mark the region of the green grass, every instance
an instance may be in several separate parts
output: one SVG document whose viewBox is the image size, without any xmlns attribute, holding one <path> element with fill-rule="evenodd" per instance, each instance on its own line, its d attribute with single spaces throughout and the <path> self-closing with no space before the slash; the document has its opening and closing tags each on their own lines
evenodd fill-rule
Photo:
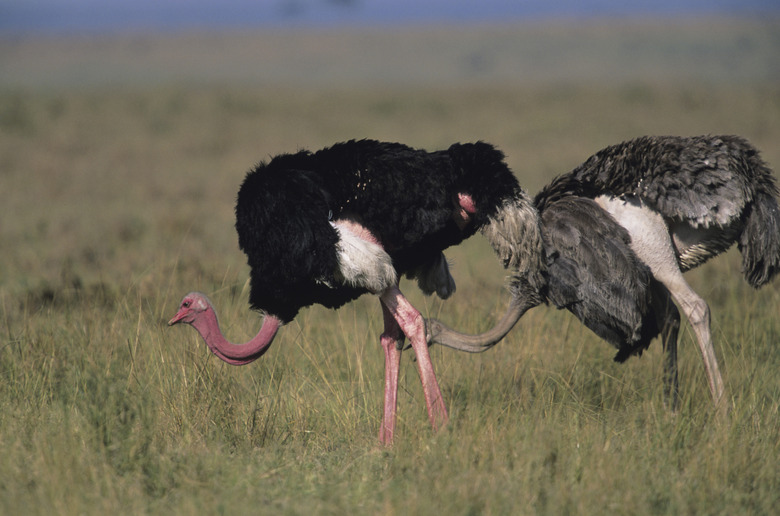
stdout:
<svg viewBox="0 0 780 516">
<path fill-rule="evenodd" d="M 336 311 L 311 307 L 281 331 L 270 351 L 259 362 L 237 369 L 213 357 L 192 329 L 166 326 L 184 292 L 198 288 L 212 296 L 228 338 L 240 342 L 257 332 L 261 318 L 247 309 L 247 270 L 232 227 L 234 195 L 247 168 L 273 154 L 361 136 L 400 141 L 433 150 L 457 141 L 483 139 L 501 146 L 523 185 L 532 192 L 603 146 L 642 134 L 738 133 L 749 138 L 776 170 L 780 164 L 780 87 L 775 83 L 626 82 L 607 85 L 565 83 L 462 86 L 298 88 L 156 85 L 93 89 L 7 89 L 0 92 L 0 489 L 0 514 L 52 514 L 154 513 L 369 514 L 772 514 L 780 502 L 780 367 L 777 284 L 753 292 L 739 276 L 739 257 L 735 250 L 686 276 L 711 305 L 716 346 L 732 411 L 720 420 L 711 407 L 701 361 L 687 325 L 680 337 L 682 408 L 676 416 L 665 412 L 662 397 L 662 351 L 656 342 L 642 358 L 615 365 L 612 351 L 567 313 L 540 306 L 526 315 L 504 343 L 476 357 L 435 347 L 432 357 L 452 421 L 443 431 L 432 434 L 411 352 L 402 359 L 397 446 L 386 450 L 377 444 L 382 395 L 381 317 L 377 300 L 367 297 Z M 448 252 L 459 291 L 447 302 L 422 297 L 411 283 L 401 284 L 421 311 L 467 331 L 485 330 L 504 308 L 503 272 L 481 237 Z"/>
</svg>

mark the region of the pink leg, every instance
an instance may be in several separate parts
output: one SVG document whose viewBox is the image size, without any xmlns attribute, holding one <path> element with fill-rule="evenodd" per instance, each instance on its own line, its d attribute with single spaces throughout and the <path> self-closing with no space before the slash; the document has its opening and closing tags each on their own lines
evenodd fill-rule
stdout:
<svg viewBox="0 0 780 516">
<path fill-rule="evenodd" d="M 430 421 L 435 431 L 447 423 L 448 417 L 441 393 L 433 368 L 429 353 L 426 336 L 424 320 L 421 315 L 402 294 L 398 287 L 394 286 L 387 289 L 381 294 L 380 299 L 383 305 L 387 309 L 403 332 L 410 341 L 416 356 L 418 369 L 422 384 Z M 387 417 L 387 407 L 388 395 L 386 391 L 385 402 L 385 417 Z M 391 414 L 394 416 L 394 406 Z"/>
<path fill-rule="evenodd" d="M 396 416 L 398 384 L 401 350 L 398 344 L 402 344 L 404 337 L 399 326 L 383 302 L 382 305 L 384 320 L 384 331 L 380 338 L 380 342 L 384 350 L 385 358 L 384 412 L 379 434 L 379 439 L 382 444 L 389 445 L 393 443 Z"/>
</svg>

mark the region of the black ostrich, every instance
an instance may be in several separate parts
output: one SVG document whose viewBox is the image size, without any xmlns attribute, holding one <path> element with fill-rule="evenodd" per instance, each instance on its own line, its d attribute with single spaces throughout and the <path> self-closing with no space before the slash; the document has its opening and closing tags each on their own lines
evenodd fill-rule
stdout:
<svg viewBox="0 0 780 516">
<path fill-rule="evenodd" d="M 301 308 L 317 303 L 334 309 L 368 292 L 379 296 L 385 325 L 380 341 L 385 353 L 385 384 L 384 411 L 379 437 L 384 444 L 393 442 L 399 365 L 404 335 L 410 340 L 416 356 L 430 421 L 435 430 L 446 423 L 448 416 L 428 353 L 424 319 L 398 289 L 399 275 L 416 278 L 422 291 L 446 298 L 456 289 L 442 251 L 481 230 L 506 265 L 516 270 L 516 279 L 530 290 L 542 286 L 541 240 L 535 208 L 504 162 L 502 153 L 485 143 L 452 145 L 448 150 L 428 153 L 395 143 L 364 140 L 341 143 L 314 153 L 306 151 L 279 156 L 259 165 L 247 175 L 239 191 L 236 206 L 236 225 L 240 248 L 247 254 L 251 280 L 250 305 L 265 314 L 259 334 L 247 344 L 231 345 L 221 334 L 213 307 L 202 293 L 187 294 L 170 324 L 189 323 L 201 334 L 209 348 L 221 359 L 236 366 L 254 361 L 267 350 L 280 326 L 292 320 Z"/>
<path fill-rule="evenodd" d="M 678 400 L 677 363 L 677 339 L 681 316 L 671 299 L 677 302 L 691 324 L 702 354 L 712 399 L 720 408 L 724 389 L 711 339 L 709 306 L 685 281 L 682 274 L 737 244 L 743 258 L 742 271 L 749 284 L 758 289 L 774 277 L 780 265 L 780 212 L 776 198 L 777 190 L 772 173 L 753 146 L 738 136 L 700 136 L 696 137 L 642 137 L 603 149 L 566 175 L 557 177 L 535 197 L 534 203 L 541 215 L 549 282 L 545 297 L 559 307 L 568 308 L 596 333 L 618 347 L 617 362 L 646 349 L 652 339 L 661 333 L 665 351 L 665 391 L 675 408 Z M 493 330 L 477 336 L 460 335 L 433 319 L 428 326 L 430 340 L 472 353 L 488 349 L 502 338 L 525 311 L 539 303 L 514 288 L 510 310 Z M 630 249 L 640 263 L 628 256 L 616 237 L 623 233 L 630 235 Z"/>
</svg>

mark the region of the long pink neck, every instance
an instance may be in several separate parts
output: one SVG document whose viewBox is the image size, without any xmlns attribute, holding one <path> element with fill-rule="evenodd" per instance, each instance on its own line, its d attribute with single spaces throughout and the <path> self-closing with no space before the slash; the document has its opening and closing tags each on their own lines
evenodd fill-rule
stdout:
<svg viewBox="0 0 780 516">
<path fill-rule="evenodd" d="M 222 360 L 233 365 L 244 365 L 252 362 L 262 356 L 270 346 L 281 324 L 279 319 L 271 315 L 266 315 L 260 330 L 253 339 L 243 344 L 234 344 L 229 342 L 221 332 L 217 318 L 213 308 L 209 307 L 198 319 L 192 322 L 192 326 L 198 331 L 212 352 Z"/>
</svg>

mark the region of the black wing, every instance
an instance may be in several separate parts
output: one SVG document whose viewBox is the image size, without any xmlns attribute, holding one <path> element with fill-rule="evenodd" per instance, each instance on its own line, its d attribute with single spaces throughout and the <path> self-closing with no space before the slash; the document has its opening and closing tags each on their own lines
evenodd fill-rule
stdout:
<svg viewBox="0 0 780 516">
<path fill-rule="evenodd" d="M 542 213 L 542 229 L 548 264 L 549 283 L 547 297 L 556 307 L 568 309 L 587 327 L 620 350 L 615 360 L 623 361 L 633 354 L 641 353 L 658 333 L 657 317 L 652 308 L 650 283 L 653 279 L 648 267 L 639 260 L 630 248 L 630 237 L 626 231 L 591 199 L 570 196 L 548 204 Z"/>
</svg>

